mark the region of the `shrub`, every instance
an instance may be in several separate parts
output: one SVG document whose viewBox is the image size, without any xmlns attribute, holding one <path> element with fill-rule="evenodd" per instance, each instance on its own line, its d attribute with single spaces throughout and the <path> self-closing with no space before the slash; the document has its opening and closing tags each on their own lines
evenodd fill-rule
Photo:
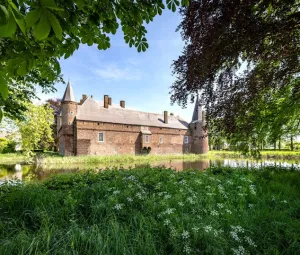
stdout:
<svg viewBox="0 0 300 255">
<path fill-rule="evenodd" d="M 10 139 L 2 138 L 0 138 L 0 153 L 12 153 L 16 151 L 15 149 L 17 144 L 16 142 Z"/>
</svg>

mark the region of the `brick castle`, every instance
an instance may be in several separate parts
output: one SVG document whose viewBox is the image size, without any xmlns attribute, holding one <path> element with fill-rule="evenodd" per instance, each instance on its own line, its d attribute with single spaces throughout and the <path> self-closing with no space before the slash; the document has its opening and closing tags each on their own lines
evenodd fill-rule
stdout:
<svg viewBox="0 0 300 255">
<path fill-rule="evenodd" d="M 105 94 L 104 101 L 95 101 L 92 96 L 83 95 L 79 103 L 76 101 L 72 87 L 69 81 L 62 100 L 62 110 L 60 116 L 57 117 L 57 128 L 60 154 L 65 156 L 76 155 L 102 155 L 125 154 L 140 154 L 146 152 L 152 154 L 171 154 L 192 153 L 199 154 L 208 152 L 208 137 L 206 132 L 203 128 L 204 124 L 204 115 L 197 99 L 195 105 L 192 121 L 188 123 L 180 118 L 170 115 L 165 110 L 164 114 L 157 114 L 137 111 L 125 107 L 125 101 L 120 101 L 120 104 L 113 104 L 111 98 Z"/>
</svg>

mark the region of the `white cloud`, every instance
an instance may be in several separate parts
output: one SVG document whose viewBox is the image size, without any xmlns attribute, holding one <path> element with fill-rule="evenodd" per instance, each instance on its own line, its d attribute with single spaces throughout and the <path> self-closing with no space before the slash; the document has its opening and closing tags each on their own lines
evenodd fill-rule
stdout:
<svg viewBox="0 0 300 255">
<path fill-rule="evenodd" d="M 104 79 L 109 80 L 140 80 L 142 76 L 142 72 L 139 70 L 135 68 L 128 67 L 122 68 L 120 68 L 115 65 L 108 65 L 108 66 L 101 68 L 96 69 L 95 71 L 97 75 Z"/>
</svg>

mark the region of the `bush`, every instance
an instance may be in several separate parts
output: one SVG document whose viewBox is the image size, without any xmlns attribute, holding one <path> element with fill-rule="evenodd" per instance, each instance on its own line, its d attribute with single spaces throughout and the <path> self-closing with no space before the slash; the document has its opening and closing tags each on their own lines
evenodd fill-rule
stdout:
<svg viewBox="0 0 300 255">
<path fill-rule="evenodd" d="M 16 151 L 15 149 L 17 144 L 16 142 L 10 139 L 2 138 L 0 138 L 0 153 L 12 153 Z"/>
<path fill-rule="evenodd" d="M 151 151 L 151 147 L 143 147 L 142 151 L 141 149 L 141 154 L 149 154 Z"/>
</svg>

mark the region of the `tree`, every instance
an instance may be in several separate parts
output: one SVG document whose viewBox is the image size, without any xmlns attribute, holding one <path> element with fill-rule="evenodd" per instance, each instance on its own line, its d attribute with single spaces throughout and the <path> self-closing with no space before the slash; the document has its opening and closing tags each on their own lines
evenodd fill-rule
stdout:
<svg viewBox="0 0 300 255">
<path fill-rule="evenodd" d="M 171 87 L 171 101 L 185 106 L 190 95 L 192 102 L 197 93 L 201 94 L 201 102 L 207 110 L 208 124 L 213 120 L 225 133 L 231 141 L 239 141 L 243 148 L 259 148 L 265 136 L 270 130 L 279 132 L 282 128 L 285 121 L 299 113 L 300 87 L 300 61 L 299 57 L 300 47 L 300 0 L 284 0 L 280 1 L 264 0 L 243 1 L 237 0 L 209 1 L 194 0 L 180 11 L 183 19 L 179 27 L 183 39 L 186 43 L 182 54 L 173 64 L 173 71 L 176 76 L 176 80 Z M 276 98 L 284 101 L 280 95 L 288 86 L 290 93 L 284 108 L 277 107 L 271 108 L 278 102 Z"/>
<path fill-rule="evenodd" d="M 0 106 L 4 106 L 4 111 L 16 118 L 20 118 L 19 111 L 24 111 L 24 105 L 20 105 L 18 100 L 13 97 L 16 89 L 21 95 L 22 99 L 27 101 L 33 98 L 32 87 L 37 83 L 45 89 L 53 89 L 54 82 L 62 80 L 60 65 L 58 61 L 61 57 L 68 58 L 79 48 L 80 43 L 90 45 L 96 44 L 99 50 L 104 50 L 110 47 L 110 35 L 115 34 L 120 25 L 124 34 L 124 40 L 130 47 L 135 46 L 139 52 L 144 51 L 149 47 L 145 36 L 147 32 L 144 23 L 150 23 L 157 14 L 161 15 L 165 6 L 162 0 L 147 1 L 143 0 L 101 0 L 97 1 L 83 0 L 19 0 L 0 0 Z M 180 4 L 179 0 L 167 0 L 166 6 L 174 12 Z M 30 93 L 22 96 L 23 90 L 17 86 L 29 87 Z M 13 109 L 7 105 L 12 100 L 17 100 Z M 187 5 L 190 0 L 181 0 L 181 5 Z M 0 118 L 2 115 L 2 107 L 0 107 Z"/>
<path fill-rule="evenodd" d="M 19 130 L 21 134 L 22 140 L 22 149 L 26 151 L 35 150 L 42 149 L 40 150 L 49 149 L 53 142 L 52 130 L 51 126 L 53 125 L 54 121 L 54 117 L 52 108 L 48 104 L 36 106 L 32 104 L 28 106 L 28 111 L 25 112 L 25 120 L 21 121 L 18 121 Z"/>
</svg>

